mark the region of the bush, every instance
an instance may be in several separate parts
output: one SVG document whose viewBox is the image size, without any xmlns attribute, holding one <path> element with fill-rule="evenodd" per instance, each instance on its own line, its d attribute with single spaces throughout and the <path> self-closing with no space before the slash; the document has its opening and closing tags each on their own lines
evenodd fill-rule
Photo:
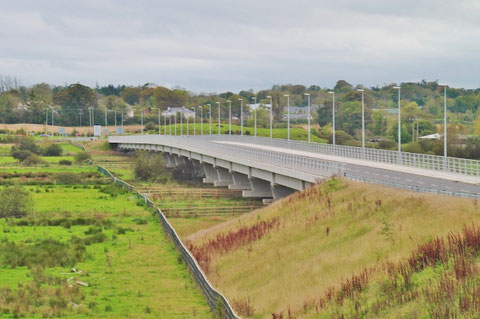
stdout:
<svg viewBox="0 0 480 319">
<path fill-rule="evenodd" d="M 60 160 L 59 163 L 61 165 L 72 165 L 72 161 L 68 160 Z"/>
<path fill-rule="evenodd" d="M 397 143 L 394 142 L 394 141 L 387 139 L 382 139 L 378 144 L 378 148 L 387 150 L 391 150 L 397 147 Z"/>
<path fill-rule="evenodd" d="M 36 154 L 32 153 L 26 159 L 22 161 L 22 164 L 26 166 L 30 166 L 43 163 L 45 162 L 41 159 L 41 157 Z"/>
<path fill-rule="evenodd" d="M 162 156 L 157 154 L 150 154 L 144 151 L 141 151 L 136 153 L 135 170 L 134 168 L 135 173 L 135 177 L 139 179 L 144 180 L 154 179 L 162 176 L 168 170 Z"/>
<path fill-rule="evenodd" d="M 70 172 L 62 172 L 54 174 L 54 178 L 58 184 L 70 185 L 75 184 L 79 184 L 82 182 L 81 178 L 77 174 Z"/>
<path fill-rule="evenodd" d="M 74 157 L 76 163 L 82 163 L 90 159 L 90 154 L 87 152 L 78 152 Z"/>
<path fill-rule="evenodd" d="M 31 155 L 34 154 L 30 151 L 26 150 L 14 150 L 12 149 L 11 153 L 10 153 L 12 157 L 20 161 L 24 161 L 26 159 Z"/>
<path fill-rule="evenodd" d="M 16 217 L 16 218 L 24 216 L 29 212 L 33 210 L 33 199 L 30 193 L 26 190 L 20 187 L 17 186 L 13 187 L 7 187 L 0 191 L 0 218 L 11 217 Z"/>
<path fill-rule="evenodd" d="M 60 145 L 56 144 L 51 144 L 45 149 L 44 154 L 46 156 L 61 156 L 63 152 L 63 150 Z"/>
<path fill-rule="evenodd" d="M 42 149 L 36 144 L 32 138 L 23 137 L 21 138 L 16 140 L 15 147 L 12 147 L 12 151 L 16 149 L 19 150 L 26 150 L 36 154 L 40 154 L 42 153 Z"/>
</svg>

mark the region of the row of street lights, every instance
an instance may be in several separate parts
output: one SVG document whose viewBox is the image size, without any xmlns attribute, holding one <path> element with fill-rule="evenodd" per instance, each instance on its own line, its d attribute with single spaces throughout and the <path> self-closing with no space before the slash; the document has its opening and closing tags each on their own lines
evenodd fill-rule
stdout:
<svg viewBox="0 0 480 319">
<path fill-rule="evenodd" d="M 397 136 L 398 152 L 402 153 L 401 146 L 401 86 L 394 86 L 393 89 L 398 90 L 398 132 Z M 365 100 L 364 89 L 357 89 L 358 92 L 361 92 L 362 113 L 362 149 L 365 149 Z M 440 84 L 444 87 L 444 156 L 447 157 L 447 127 L 446 104 L 446 93 L 447 85 Z M 335 106 L 335 91 L 327 92 L 332 95 L 332 144 L 336 147 Z M 310 93 L 303 93 L 308 99 L 308 142 L 311 142 L 311 97 Z M 290 140 L 290 98 L 289 94 L 283 94 L 287 99 L 287 140 Z M 273 101 L 271 96 L 267 96 L 270 100 L 270 138 L 273 138 Z M 239 98 L 240 104 L 240 127 L 241 125 L 240 135 L 243 136 L 243 126 L 244 122 L 243 115 L 243 99 Z M 257 137 L 257 116 L 256 97 L 252 97 L 255 105 L 254 114 L 254 136 Z M 218 135 L 221 135 L 221 102 L 215 102 L 218 106 Z M 232 100 L 227 100 L 229 107 L 229 135 L 231 135 L 232 117 L 231 108 L 232 104 Z M 209 135 L 212 135 L 212 113 L 211 104 L 206 104 L 209 108 Z M 195 126 L 196 128 L 196 110 L 193 106 L 194 116 L 194 130 L 193 134 L 196 135 Z M 161 114 L 159 108 L 158 122 L 159 120 L 159 134 L 161 134 L 160 123 Z M 203 121 L 203 106 L 198 106 L 201 112 L 200 116 Z M 143 133 L 143 110 L 141 114 L 142 135 Z M 203 125 L 201 125 L 201 135 L 204 135 Z M 183 125 L 181 128 L 181 135 L 183 135 Z M 181 119 L 182 125 L 183 123 L 183 116 L 182 114 Z M 166 116 L 163 124 L 166 125 Z M 168 132 L 165 126 L 165 134 Z M 188 126 L 188 116 L 187 118 L 187 128 Z M 170 125 L 170 135 L 172 134 Z M 175 123 L 176 125 L 176 113 L 175 116 Z M 176 134 L 176 126 L 175 128 L 175 136 Z M 170 123 L 171 125 L 171 116 L 170 117 Z"/>
</svg>

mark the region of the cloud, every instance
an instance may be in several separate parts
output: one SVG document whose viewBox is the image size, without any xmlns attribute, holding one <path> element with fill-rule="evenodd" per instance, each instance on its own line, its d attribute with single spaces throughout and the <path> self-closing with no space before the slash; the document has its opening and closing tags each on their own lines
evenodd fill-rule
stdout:
<svg viewBox="0 0 480 319">
<path fill-rule="evenodd" d="M 217 91 L 267 88 L 279 83 L 317 84 L 323 87 L 332 87 L 337 79 L 369 85 L 424 79 L 437 79 L 455 86 L 480 87 L 478 54 L 479 50 L 480 23 L 477 15 L 480 5 L 476 0 L 447 1 L 407 0 L 402 2 L 377 0 L 353 1 L 342 0 L 330 1 L 298 0 L 294 2 L 265 0 L 223 1 L 215 0 L 193 1 L 112 1 L 31 1 L 6 2 L 0 12 L 0 73 L 16 75 L 29 84 L 45 81 L 54 84 L 81 82 L 88 84 L 140 84 L 152 82 L 168 86 L 179 85 L 194 91 Z"/>
</svg>

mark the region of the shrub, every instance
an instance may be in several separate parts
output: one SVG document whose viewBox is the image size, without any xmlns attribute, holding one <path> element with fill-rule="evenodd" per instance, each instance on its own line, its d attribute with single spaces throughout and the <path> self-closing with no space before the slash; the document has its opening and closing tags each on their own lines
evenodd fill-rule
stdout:
<svg viewBox="0 0 480 319">
<path fill-rule="evenodd" d="M 16 186 L 14 187 L 7 187 L 0 191 L 0 218 L 11 217 L 16 217 L 16 218 L 24 216 L 33 209 L 33 199 L 30 193 L 26 190 L 20 187 Z"/>
<path fill-rule="evenodd" d="M 59 163 L 61 165 L 72 165 L 72 161 L 68 160 L 60 160 Z"/>
<path fill-rule="evenodd" d="M 69 172 L 62 172 L 54 174 L 54 177 L 57 182 L 57 183 L 66 185 L 79 184 L 81 183 L 81 179 L 77 174 Z"/>
<path fill-rule="evenodd" d="M 32 153 L 26 159 L 22 161 L 22 164 L 28 166 L 44 163 L 44 162 L 41 158 L 41 157 L 36 154 Z"/>
<path fill-rule="evenodd" d="M 74 158 L 76 163 L 82 163 L 90 159 L 90 154 L 87 152 L 78 152 L 75 156 Z"/>
<path fill-rule="evenodd" d="M 135 173 L 135 177 L 142 180 L 154 179 L 162 176 L 167 170 L 166 165 L 161 155 L 155 154 L 150 154 L 144 151 L 140 151 L 142 152 L 137 152 L 136 156 L 135 169 L 134 168 Z"/>
<path fill-rule="evenodd" d="M 61 156 L 63 152 L 63 150 L 60 145 L 56 144 L 51 144 L 45 149 L 44 154 L 46 156 Z"/>
<path fill-rule="evenodd" d="M 24 161 L 26 159 L 32 154 L 34 154 L 30 151 L 26 150 L 20 150 L 12 149 L 11 154 L 12 157 L 20 161 Z"/>
<path fill-rule="evenodd" d="M 22 138 L 16 140 L 16 144 L 15 149 L 22 150 L 26 150 L 36 154 L 40 154 L 42 153 L 42 149 L 36 144 L 35 143 L 33 139 L 31 138 L 22 137 Z M 11 150 L 14 150 L 13 146 Z"/>
</svg>

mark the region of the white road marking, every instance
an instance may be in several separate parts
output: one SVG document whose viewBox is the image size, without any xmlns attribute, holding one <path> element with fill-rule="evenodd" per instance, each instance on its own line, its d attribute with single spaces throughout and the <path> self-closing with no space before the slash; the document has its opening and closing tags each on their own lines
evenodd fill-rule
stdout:
<svg viewBox="0 0 480 319">
<path fill-rule="evenodd" d="M 406 179 L 406 181 L 412 182 L 412 180 L 410 179 Z"/>
</svg>

